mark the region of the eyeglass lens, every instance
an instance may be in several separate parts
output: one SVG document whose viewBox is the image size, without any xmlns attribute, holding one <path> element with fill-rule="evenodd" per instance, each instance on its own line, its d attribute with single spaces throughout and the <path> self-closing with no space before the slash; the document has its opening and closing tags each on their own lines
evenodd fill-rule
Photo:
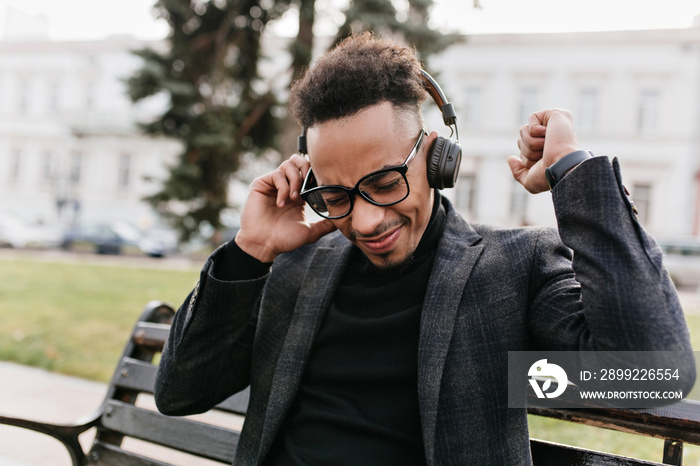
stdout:
<svg viewBox="0 0 700 466">
<path fill-rule="evenodd" d="M 367 176 L 359 182 L 356 189 L 363 198 L 376 205 L 386 206 L 400 202 L 408 195 L 408 186 L 404 174 L 394 169 L 390 169 Z M 333 218 L 345 216 L 351 210 L 353 190 L 348 190 L 337 187 L 327 187 L 314 190 L 308 193 L 308 201 L 316 212 L 324 216 Z"/>
</svg>

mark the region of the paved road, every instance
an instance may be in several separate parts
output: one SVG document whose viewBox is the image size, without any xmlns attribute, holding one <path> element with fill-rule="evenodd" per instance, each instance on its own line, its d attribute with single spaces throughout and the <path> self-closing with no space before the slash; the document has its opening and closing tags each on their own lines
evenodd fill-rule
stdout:
<svg viewBox="0 0 700 466">
<path fill-rule="evenodd" d="M 59 424 L 75 424 L 98 408 L 106 393 L 107 385 L 7 362 L 0 361 L 0 414 Z M 70 458 L 64 447 L 57 441 L 49 437 L 19 428 L 0 426 L 0 466 L 71 466 Z M 125 449 L 141 453 L 175 465 L 188 466 L 209 466 L 218 464 L 205 459 L 197 458 L 133 439 L 127 438 L 122 445 Z M 242 426 L 243 417 L 233 418 L 213 414 L 207 416 L 208 422 L 220 423 L 239 430 Z M 85 433 L 80 440 L 86 452 L 94 438 L 94 429 Z M 149 409 L 155 409 L 152 397 L 140 396 L 138 402 L 139 406 Z"/>
<path fill-rule="evenodd" d="M 100 255 L 88 253 L 77 253 L 58 250 L 23 250 L 0 248 L 0 260 L 21 260 L 41 262 L 56 262 L 111 266 L 116 266 L 140 268 L 155 268 L 177 270 L 199 269 L 204 263 L 206 257 L 190 257 L 182 255 L 162 258 L 154 258 L 142 256 Z"/>
<path fill-rule="evenodd" d="M 50 422 L 72 424 L 79 418 L 89 414 L 98 407 L 106 392 L 106 385 L 7 362 L 0 362 L 0 412 L 9 416 L 14 416 Z M 51 438 L 21 429 L 0 425 L 0 466 L 23 466 L 28 465 L 57 466 L 70 465 L 70 458 L 61 444 Z M 91 438 L 80 439 L 90 444 Z"/>
</svg>

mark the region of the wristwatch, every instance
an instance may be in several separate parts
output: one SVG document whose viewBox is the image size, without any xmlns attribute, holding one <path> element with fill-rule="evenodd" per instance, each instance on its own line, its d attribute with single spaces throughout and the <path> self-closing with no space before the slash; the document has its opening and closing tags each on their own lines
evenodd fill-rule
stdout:
<svg viewBox="0 0 700 466">
<path fill-rule="evenodd" d="M 572 169 L 582 162 L 594 156 L 592 152 L 585 150 L 578 150 L 568 154 L 550 166 L 545 169 L 545 176 L 550 189 L 551 191 L 559 180 L 560 181 L 568 171 Z"/>
</svg>

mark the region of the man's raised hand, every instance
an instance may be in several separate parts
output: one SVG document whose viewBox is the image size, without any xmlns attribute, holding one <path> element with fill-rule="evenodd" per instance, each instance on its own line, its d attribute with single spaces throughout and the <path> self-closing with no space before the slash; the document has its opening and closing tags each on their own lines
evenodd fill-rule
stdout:
<svg viewBox="0 0 700 466">
<path fill-rule="evenodd" d="M 572 116 L 570 112 L 560 109 L 548 109 L 531 114 L 528 119 L 528 124 L 521 127 L 518 142 L 520 156 L 511 156 L 508 161 L 513 176 L 519 182 L 531 193 L 537 193 L 550 190 L 545 175 L 545 169 L 566 155 L 579 149 L 574 130 Z"/>
<path fill-rule="evenodd" d="M 313 223 L 308 222 L 305 213 L 305 204 L 299 195 L 303 180 L 309 168 L 309 162 L 302 156 L 295 154 L 273 171 L 258 178 L 251 184 L 248 197 L 242 211 L 240 229 L 234 240 L 243 251 L 263 262 L 272 262 L 279 254 L 292 251 L 306 244 L 312 243 L 336 229 L 331 221 L 323 220 Z"/>
</svg>

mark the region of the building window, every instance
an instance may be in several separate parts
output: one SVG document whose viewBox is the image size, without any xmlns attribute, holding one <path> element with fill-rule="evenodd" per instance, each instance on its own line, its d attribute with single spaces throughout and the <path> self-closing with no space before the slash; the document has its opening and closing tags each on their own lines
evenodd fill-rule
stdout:
<svg viewBox="0 0 700 466">
<path fill-rule="evenodd" d="M 84 85 L 84 104 L 86 110 L 90 110 L 94 108 L 94 83 L 90 81 L 86 81 Z"/>
<path fill-rule="evenodd" d="M 56 113 L 59 109 L 59 96 L 60 86 L 57 81 L 51 81 L 48 85 L 48 108 L 50 113 Z"/>
<path fill-rule="evenodd" d="M 525 188 L 517 181 L 514 178 L 511 184 L 512 191 L 511 189 L 510 210 L 509 208 L 510 217 L 516 221 L 518 225 L 523 226 L 527 225 L 527 217 L 526 213 L 527 207 L 527 203 L 529 194 Z"/>
<path fill-rule="evenodd" d="M 29 101 L 30 87 L 29 82 L 25 79 L 21 79 L 18 84 L 17 105 L 17 110 L 19 114 L 24 115 L 28 113 L 29 107 Z"/>
<path fill-rule="evenodd" d="M 632 187 L 631 197 L 637 210 L 637 217 L 640 223 L 647 224 L 650 217 L 652 186 L 648 183 L 635 183 Z"/>
<path fill-rule="evenodd" d="M 455 205 L 458 210 L 474 214 L 476 205 L 476 175 L 473 173 L 461 174 L 455 187 Z"/>
<path fill-rule="evenodd" d="M 12 152 L 10 171 L 9 173 L 10 177 L 9 181 L 12 183 L 16 183 L 20 180 L 21 167 L 22 153 L 18 148 Z"/>
<path fill-rule="evenodd" d="M 643 132 L 657 129 L 660 96 L 657 90 L 648 90 L 642 90 L 639 95 L 639 102 L 637 120 L 637 128 L 639 132 Z"/>
<path fill-rule="evenodd" d="M 74 152 L 72 157 L 71 164 L 70 177 L 70 181 L 72 185 L 76 185 L 80 183 L 82 175 L 83 167 L 83 154 L 79 152 Z"/>
<path fill-rule="evenodd" d="M 460 126 L 472 128 L 478 128 L 481 116 L 480 114 L 481 102 L 481 89 L 477 88 L 469 88 L 465 90 L 463 116 Z"/>
<path fill-rule="evenodd" d="M 42 161 L 42 177 L 43 181 L 48 182 L 52 180 L 53 176 L 53 155 L 49 150 L 43 154 Z"/>
<path fill-rule="evenodd" d="M 595 130 L 597 122 L 598 104 L 598 91 L 594 89 L 582 89 L 579 93 L 579 110 L 577 118 L 577 126 L 580 131 L 589 132 Z"/>
<path fill-rule="evenodd" d="M 520 90 L 520 96 L 518 114 L 518 121 L 520 125 L 526 124 L 530 115 L 531 114 L 539 110 L 539 90 L 532 88 L 525 88 Z"/>
<path fill-rule="evenodd" d="M 132 156 L 127 154 L 121 154 L 119 158 L 118 184 L 120 188 L 125 188 L 129 187 L 131 183 L 132 169 Z"/>
</svg>

